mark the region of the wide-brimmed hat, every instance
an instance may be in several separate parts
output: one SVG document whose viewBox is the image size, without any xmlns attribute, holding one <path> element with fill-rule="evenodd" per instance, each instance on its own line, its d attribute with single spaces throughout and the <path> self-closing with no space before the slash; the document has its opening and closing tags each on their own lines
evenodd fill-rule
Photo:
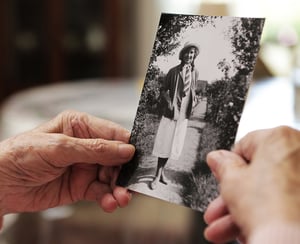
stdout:
<svg viewBox="0 0 300 244">
<path fill-rule="evenodd" d="M 195 57 L 199 54 L 200 50 L 200 46 L 198 44 L 194 43 L 186 42 L 184 45 L 184 46 L 181 50 L 179 54 L 179 59 L 181 60 L 183 55 L 186 51 L 188 49 L 192 47 L 196 49 L 196 52 Z"/>
</svg>

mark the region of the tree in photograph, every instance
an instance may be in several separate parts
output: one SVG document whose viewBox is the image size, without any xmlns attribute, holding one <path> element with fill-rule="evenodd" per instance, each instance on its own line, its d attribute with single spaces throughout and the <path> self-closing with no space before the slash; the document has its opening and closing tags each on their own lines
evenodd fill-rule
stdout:
<svg viewBox="0 0 300 244">
<path fill-rule="evenodd" d="M 224 135 L 222 145 L 229 147 L 233 144 L 244 105 L 249 85 L 250 79 L 252 75 L 256 61 L 256 58 L 259 48 L 260 35 L 263 27 L 263 21 L 260 19 L 246 18 L 242 18 L 232 28 L 231 40 L 233 49 L 233 53 L 235 56 L 233 63 L 234 67 L 237 71 L 230 81 L 228 82 L 226 91 L 224 95 L 224 107 L 225 113 L 220 113 L 221 127 L 224 130 Z"/>
<path fill-rule="evenodd" d="M 216 18 L 222 18 L 223 17 L 209 16 L 183 15 L 162 14 L 158 28 L 157 33 L 152 52 L 146 76 L 144 87 L 145 92 L 151 92 L 144 97 L 146 97 L 145 104 L 153 104 L 152 108 L 156 106 L 155 103 L 158 103 L 157 96 L 161 88 L 160 82 L 165 75 L 161 71 L 159 67 L 156 63 L 158 56 L 164 56 L 173 55 L 176 48 L 177 48 L 181 45 L 182 37 L 183 32 L 188 28 L 198 28 L 203 27 L 209 24 L 213 25 Z"/>
<path fill-rule="evenodd" d="M 231 38 L 233 49 L 233 54 L 236 56 L 234 61 L 235 67 L 238 71 L 238 75 L 246 75 L 246 76 L 250 75 L 254 68 L 256 61 L 256 57 L 259 49 L 260 35 L 262 31 L 263 26 L 264 22 L 260 19 L 254 18 L 243 18 L 235 24 L 232 29 Z"/>
</svg>

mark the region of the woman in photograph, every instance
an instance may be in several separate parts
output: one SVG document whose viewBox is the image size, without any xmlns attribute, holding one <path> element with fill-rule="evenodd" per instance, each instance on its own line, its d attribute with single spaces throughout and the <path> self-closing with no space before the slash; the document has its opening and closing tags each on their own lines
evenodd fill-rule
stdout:
<svg viewBox="0 0 300 244">
<path fill-rule="evenodd" d="M 153 155 L 158 157 L 156 172 L 154 179 L 149 186 L 152 190 L 156 188 L 158 182 L 165 184 L 167 184 L 164 173 L 164 168 L 169 158 L 176 160 L 178 160 L 183 148 L 189 118 L 196 101 L 196 82 L 198 79 L 198 71 L 195 67 L 194 60 L 199 55 L 200 49 L 198 45 L 193 43 L 186 43 L 179 53 L 179 59 L 181 63 L 170 69 L 165 78 L 163 85 L 162 94 L 161 94 L 165 105 L 163 113 L 157 132 L 153 149 Z"/>
</svg>

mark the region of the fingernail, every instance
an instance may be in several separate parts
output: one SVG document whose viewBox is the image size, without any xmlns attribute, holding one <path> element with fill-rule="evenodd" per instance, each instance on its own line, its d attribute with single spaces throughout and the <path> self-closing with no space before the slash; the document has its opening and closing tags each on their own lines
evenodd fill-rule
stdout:
<svg viewBox="0 0 300 244">
<path fill-rule="evenodd" d="M 132 157 L 134 153 L 134 149 L 133 145 L 127 144 L 119 144 L 118 147 L 119 155 L 121 158 L 128 159 Z"/>
</svg>

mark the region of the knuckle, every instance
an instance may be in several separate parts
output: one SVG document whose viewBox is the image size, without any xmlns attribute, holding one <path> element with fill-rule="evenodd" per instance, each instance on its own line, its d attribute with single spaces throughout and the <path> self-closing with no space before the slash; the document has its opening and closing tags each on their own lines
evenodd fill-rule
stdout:
<svg viewBox="0 0 300 244">
<path fill-rule="evenodd" d="M 293 134 L 294 129 L 290 128 L 292 127 L 284 126 L 278 126 L 280 127 L 276 127 L 274 130 L 274 134 L 277 136 L 284 137 L 289 137 L 292 132 Z"/>
<path fill-rule="evenodd" d="M 59 119 L 66 120 L 64 119 L 70 120 L 74 118 L 83 119 L 83 120 L 87 118 L 87 114 L 83 112 L 80 112 L 72 109 L 69 109 L 65 110 L 58 114 L 57 116 Z"/>
<path fill-rule="evenodd" d="M 100 139 L 96 140 L 95 139 L 92 143 L 92 147 L 94 151 L 95 150 L 97 153 L 101 154 L 106 153 L 109 151 L 110 151 L 111 147 L 110 149 L 110 145 L 107 144 L 107 143 Z"/>
<path fill-rule="evenodd" d="M 286 126 L 278 126 L 280 127 L 276 127 L 274 130 L 270 130 L 269 139 L 271 143 L 278 141 L 284 144 L 290 143 L 289 142 L 295 135 L 295 130 L 290 127 Z"/>
</svg>

